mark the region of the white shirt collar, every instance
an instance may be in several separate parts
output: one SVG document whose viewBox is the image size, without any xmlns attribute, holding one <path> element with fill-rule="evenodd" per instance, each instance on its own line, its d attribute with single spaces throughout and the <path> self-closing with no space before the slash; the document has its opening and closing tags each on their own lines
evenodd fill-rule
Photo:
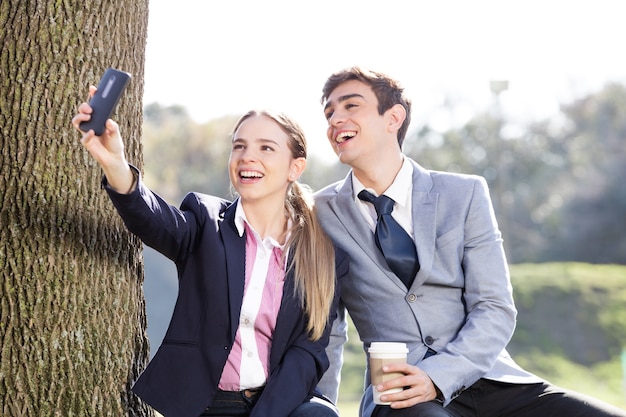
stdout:
<svg viewBox="0 0 626 417">
<path fill-rule="evenodd" d="M 254 229 L 247 219 L 245 212 L 242 207 L 241 198 L 237 198 L 237 203 L 234 221 L 239 235 L 241 238 L 244 234 L 245 230 L 245 224 L 247 224 L 256 237 L 257 241 L 261 242 L 266 245 L 277 247 L 284 250 L 284 245 L 280 245 L 278 241 L 270 237 L 261 240 L 260 236 Z M 290 236 L 290 231 L 293 225 L 291 218 L 289 218 L 287 227 L 289 232 L 288 233 L 285 241 L 289 241 L 288 240 Z"/>
<path fill-rule="evenodd" d="M 412 184 L 413 168 L 407 157 L 403 157 L 403 162 L 399 171 L 391 185 L 382 193 L 393 199 L 400 206 L 405 207 L 409 204 L 412 191 Z M 362 190 L 366 188 L 352 172 L 353 197 L 356 201 L 360 201 L 358 195 Z M 373 189 L 368 189 L 372 194 L 376 195 Z"/>
</svg>

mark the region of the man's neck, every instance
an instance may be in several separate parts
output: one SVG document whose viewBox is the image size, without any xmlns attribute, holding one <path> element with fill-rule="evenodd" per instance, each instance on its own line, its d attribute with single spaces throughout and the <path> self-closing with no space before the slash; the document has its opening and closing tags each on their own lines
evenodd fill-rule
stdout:
<svg viewBox="0 0 626 417">
<path fill-rule="evenodd" d="M 380 195 L 391 186 L 402 166 L 404 158 L 403 153 L 398 153 L 393 159 L 389 158 L 379 161 L 374 164 L 370 164 L 365 167 L 353 167 L 353 173 L 360 182 L 367 188 L 374 190 L 376 194 Z"/>
</svg>

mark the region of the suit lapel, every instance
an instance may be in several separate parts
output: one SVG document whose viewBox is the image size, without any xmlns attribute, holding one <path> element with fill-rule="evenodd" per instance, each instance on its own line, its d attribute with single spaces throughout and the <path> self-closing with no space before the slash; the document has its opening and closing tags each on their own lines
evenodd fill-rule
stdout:
<svg viewBox="0 0 626 417">
<path fill-rule="evenodd" d="M 226 255 L 226 261 L 228 285 L 228 300 L 230 320 L 231 339 L 234 340 L 239 322 L 239 318 L 243 299 L 245 279 L 245 237 L 240 237 L 237 231 L 234 220 L 237 203 L 236 201 L 227 207 L 223 214 L 222 226 L 219 228 L 222 238 Z"/>
<path fill-rule="evenodd" d="M 338 193 L 336 198 L 329 201 L 330 206 L 339 221 L 357 245 L 361 247 L 364 252 L 376 262 L 384 261 L 382 255 L 376 246 L 374 236 L 354 201 L 351 174 L 349 174 L 342 184 L 338 185 Z"/>
<path fill-rule="evenodd" d="M 355 244 L 359 246 L 367 256 L 371 258 L 384 274 L 388 276 L 393 282 L 401 288 L 406 288 L 403 282 L 395 274 L 385 267 L 386 261 L 376 245 L 374 235 L 366 222 L 354 201 L 354 196 L 351 177 L 352 173 L 350 172 L 343 182 L 338 185 L 336 198 L 329 200 L 328 204 L 335 214 L 338 220 L 343 226 L 353 240 Z"/>
<path fill-rule="evenodd" d="M 414 287 L 421 285 L 431 273 L 435 253 L 436 235 L 436 217 L 438 198 L 438 194 L 430 192 L 433 186 L 432 178 L 426 170 L 413 161 L 411 161 L 413 166 L 412 216 L 414 239 L 416 246 L 420 265 L 420 269 L 412 285 Z"/>
</svg>

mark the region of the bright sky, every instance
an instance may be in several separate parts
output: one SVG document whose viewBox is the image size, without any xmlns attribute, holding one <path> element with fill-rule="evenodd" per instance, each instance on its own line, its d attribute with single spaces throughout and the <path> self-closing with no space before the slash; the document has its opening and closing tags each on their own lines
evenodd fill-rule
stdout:
<svg viewBox="0 0 626 417">
<path fill-rule="evenodd" d="M 312 153 L 334 156 L 325 138 L 326 125 L 319 100 L 322 86 L 328 75 L 347 66 L 358 65 L 388 73 L 401 81 L 413 103 L 413 127 L 428 123 L 443 130 L 453 122 L 462 123 L 474 112 L 484 110 L 494 103 L 489 81 L 507 79 L 510 87 L 501 96 L 503 114 L 511 120 L 542 119 L 556 113 L 559 104 L 600 88 L 608 81 L 626 82 L 626 55 L 623 44 L 626 40 L 626 2 L 619 0 L 538 0 L 515 1 L 495 0 L 314 0 L 310 1 L 282 0 L 150 0 L 149 28 L 146 62 L 144 103 L 178 104 L 184 106 L 196 121 L 203 122 L 228 114 L 241 114 L 254 107 L 267 107 L 286 112 L 304 127 Z M 443 107 L 446 100 L 456 103 L 453 121 Z"/>
</svg>

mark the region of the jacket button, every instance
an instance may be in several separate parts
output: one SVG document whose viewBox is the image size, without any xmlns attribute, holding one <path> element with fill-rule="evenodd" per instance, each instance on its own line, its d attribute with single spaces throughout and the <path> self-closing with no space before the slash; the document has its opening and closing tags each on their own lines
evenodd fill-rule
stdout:
<svg viewBox="0 0 626 417">
<path fill-rule="evenodd" d="M 452 398 L 456 398 L 457 397 L 465 390 L 465 386 L 463 386 L 457 390 L 452 394 Z"/>
<path fill-rule="evenodd" d="M 417 299 L 417 296 L 414 294 L 410 294 L 407 296 L 407 300 L 412 303 L 413 301 L 414 303 Z"/>
<path fill-rule="evenodd" d="M 424 340 L 425 344 L 430 346 L 431 345 L 434 343 L 435 339 L 431 336 L 427 336 Z"/>
</svg>

